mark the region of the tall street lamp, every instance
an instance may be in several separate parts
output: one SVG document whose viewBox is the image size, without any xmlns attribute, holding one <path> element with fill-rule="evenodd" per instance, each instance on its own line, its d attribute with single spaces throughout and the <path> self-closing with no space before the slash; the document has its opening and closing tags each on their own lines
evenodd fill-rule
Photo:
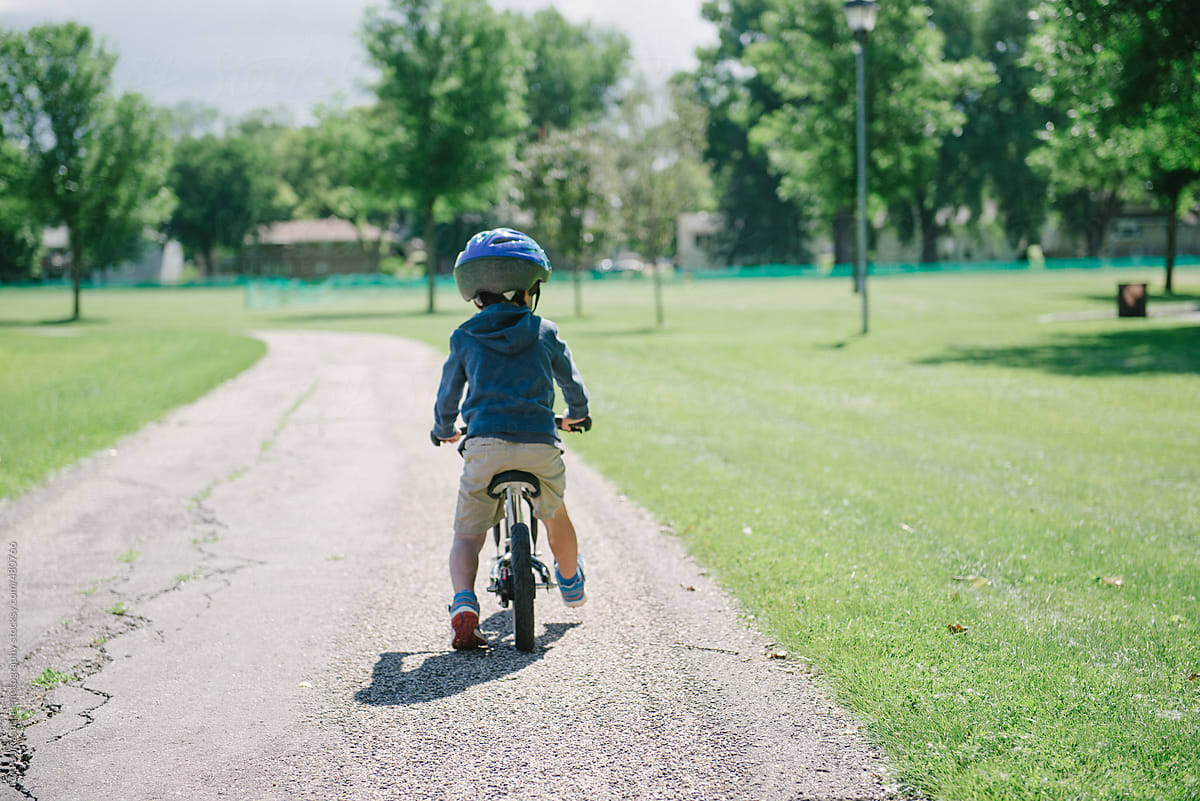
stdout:
<svg viewBox="0 0 1200 801">
<path fill-rule="evenodd" d="M 855 37 L 857 93 L 857 201 L 858 205 L 857 226 L 856 284 L 861 297 L 862 315 L 862 333 L 866 334 L 868 330 L 868 316 L 866 254 L 867 243 L 866 230 L 866 122 L 864 61 L 867 36 L 875 27 L 878 3 L 868 0 L 845 0 L 844 9 L 848 24 Z"/>
</svg>

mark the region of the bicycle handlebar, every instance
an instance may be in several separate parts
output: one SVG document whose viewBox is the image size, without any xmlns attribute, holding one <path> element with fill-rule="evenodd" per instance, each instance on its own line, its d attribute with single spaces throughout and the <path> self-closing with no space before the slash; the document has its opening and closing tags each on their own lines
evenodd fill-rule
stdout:
<svg viewBox="0 0 1200 801">
<path fill-rule="evenodd" d="M 577 433 L 582 433 L 590 430 L 592 423 L 592 419 L 589 415 L 579 422 L 569 428 L 563 428 L 563 416 L 556 416 L 555 420 L 556 428 L 566 431 Z M 430 440 L 434 446 L 440 447 L 444 441 L 439 438 L 431 431 L 430 434 Z M 464 427 L 459 429 L 459 433 L 465 436 L 468 430 Z"/>
<path fill-rule="evenodd" d="M 555 421 L 556 427 L 562 430 L 579 433 L 589 431 L 592 425 L 592 417 L 587 416 L 570 428 L 563 428 L 563 416 L 556 416 Z"/>
</svg>

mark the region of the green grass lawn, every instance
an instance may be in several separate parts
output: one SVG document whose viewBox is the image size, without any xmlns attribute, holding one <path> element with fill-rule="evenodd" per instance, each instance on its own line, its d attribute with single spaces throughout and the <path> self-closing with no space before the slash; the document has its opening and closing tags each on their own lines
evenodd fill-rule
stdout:
<svg viewBox="0 0 1200 801">
<path fill-rule="evenodd" d="M 1197 798 L 1200 789 L 1200 573 L 1200 325 L 1164 319 L 1039 324 L 1039 314 L 1113 304 L 1111 275 L 909 277 L 874 282 L 872 333 L 865 339 L 846 333 L 855 327 L 844 285 L 794 283 L 678 287 L 671 293 L 668 330 L 631 334 L 601 317 L 565 329 L 596 396 L 598 427 L 575 447 L 672 527 L 785 647 L 812 663 L 896 761 L 905 782 L 937 798 Z"/>
<path fill-rule="evenodd" d="M 1116 282 L 1141 278 L 1158 287 L 1160 271 L 909 276 L 872 280 L 872 334 L 858 337 L 858 302 L 843 279 L 679 283 L 666 287 L 667 326 L 654 328 L 651 288 L 636 282 L 604 282 L 586 287 L 587 317 L 574 318 L 568 284 L 551 285 L 541 311 L 559 322 L 592 392 L 596 428 L 571 445 L 671 527 L 772 636 L 815 671 L 891 756 L 905 783 L 936 798 L 1200 798 L 1200 330 L 1200 323 L 1180 317 L 1041 322 L 1043 314 L 1114 308 Z M 214 292 L 96 292 L 84 296 L 85 313 L 97 316 L 82 338 L 144 340 L 147 330 L 179 337 L 265 326 L 349 328 L 405 334 L 442 346 L 469 309 L 449 291 L 441 293 L 439 315 L 423 315 L 421 293 L 382 295 L 343 304 L 246 313 L 237 290 Z M 0 292 L 0 361 L 13 341 L 68 349 L 71 338 L 35 336 L 13 321 L 50 318 L 54 294 Z M 1200 301 L 1200 271 L 1177 272 L 1181 300 Z M 0 407 L 0 443 L 9 435 L 9 418 Z"/>
<path fill-rule="evenodd" d="M 0 499 L 15 496 L 42 482 L 52 471 L 108 446 L 174 407 L 195 399 L 256 361 L 266 351 L 261 342 L 220 330 L 205 322 L 203 309 L 212 295 L 194 294 L 196 320 L 170 317 L 169 306 L 191 307 L 193 303 L 175 297 L 163 307 L 158 301 L 167 299 L 166 293 L 145 293 L 106 297 L 108 293 L 87 293 L 84 302 L 101 310 L 78 325 L 58 324 L 54 315 L 67 308 L 67 293 L 38 290 L 0 290 L 0 443 Z"/>
</svg>

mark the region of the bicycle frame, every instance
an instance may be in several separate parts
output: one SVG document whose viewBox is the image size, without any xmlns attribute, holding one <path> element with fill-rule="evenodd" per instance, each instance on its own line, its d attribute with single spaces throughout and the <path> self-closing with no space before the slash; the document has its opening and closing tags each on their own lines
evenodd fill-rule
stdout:
<svg viewBox="0 0 1200 801">
<path fill-rule="evenodd" d="M 538 521 L 533 515 L 532 498 L 536 492 L 536 486 L 516 475 L 507 478 L 507 480 L 495 481 L 489 490 L 492 495 L 503 498 L 504 519 L 493 528 L 493 538 L 497 551 L 490 573 L 490 583 L 487 590 L 496 594 L 502 607 L 507 608 L 513 597 L 509 567 L 511 563 L 511 532 L 514 526 L 524 524 L 528 527 L 533 554 L 530 562 L 536 577 L 534 589 L 551 589 L 557 586 L 553 577 L 553 571 L 537 557 Z"/>
</svg>

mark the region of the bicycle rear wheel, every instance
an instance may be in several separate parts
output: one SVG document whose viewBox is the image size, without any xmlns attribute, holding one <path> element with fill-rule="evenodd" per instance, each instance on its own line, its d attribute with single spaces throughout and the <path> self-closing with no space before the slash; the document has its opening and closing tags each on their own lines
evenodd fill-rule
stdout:
<svg viewBox="0 0 1200 801">
<path fill-rule="evenodd" d="M 535 590 L 532 566 L 531 539 L 528 527 L 521 522 L 512 527 L 510 534 L 511 564 L 513 575 L 513 612 L 515 643 L 518 650 L 529 652 L 534 648 L 534 596 Z"/>
</svg>

